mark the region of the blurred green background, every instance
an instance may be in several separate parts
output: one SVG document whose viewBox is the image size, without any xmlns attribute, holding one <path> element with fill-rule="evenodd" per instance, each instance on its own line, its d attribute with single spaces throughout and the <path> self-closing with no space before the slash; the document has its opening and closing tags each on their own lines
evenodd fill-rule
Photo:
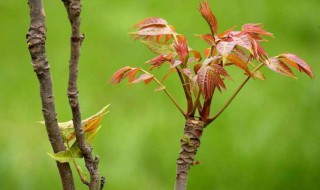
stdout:
<svg viewBox="0 0 320 190">
<path fill-rule="evenodd" d="M 218 120 L 206 129 L 196 159 L 201 161 L 200 166 L 192 167 L 188 185 L 190 190 L 200 189 L 231 190 L 303 190 L 320 190 L 320 82 L 319 78 L 320 66 L 320 0 L 314 0 L 241 0 L 210 0 L 211 6 L 219 22 L 219 32 L 236 25 L 240 26 L 245 23 L 264 23 L 266 29 L 275 34 L 276 38 L 264 46 L 270 55 L 286 52 L 296 53 L 312 66 L 317 78 L 311 81 L 306 75 L 296 72 L 298 80 L 290 79 L 262 68 L 267 81 L 251 80 L 231 105 Z M 111 113 L 106 116 L 102 123 L 103 127 L 95 140 L 94 153 L 101 157 L 100 173 L 107 177 L 106 190 L 160 190 L 173 189 L 175 174 L 175 164 L 179 149 L 179 141 L 184 125 L 184 120 L 174 106 L 163 93 L 153 93 L 154 85 L 142 85 L 130 86 L 123 84 L 112 86 L 108 81 L 115 71 L 126 65 L 147 67 L 144 62 L 154 57 L 142 44 L 133 41 L 128 34 L 132 25 L 146 17 L 159 16 L 164 18 L 175 27 L 178 32 L 186 35 L 190 46 L 202 51 L 207 45 L 192 34 L 210 33 L 208 27 L 198 12 L 198 0 L 142 0 L 136 1 L 100 0 L 98 1 L 83 1 L 82 30 L 86 35 L 81 52 L 79 75 L 80 102 L 83 118 L 88 117 L 109 103 Z M 0 189 L 30 189 L 35 190 L 46 189 L 51 190 L 60 189 L 60 181 L 55 163 L 46 153 L 52 151 L 47 138 L 45 128 L 35 122 L 42 119 L 37 79 L 31 65 L 25 38 L 29 23 L 29 17 L 27 1 L 0 1 L 0 52 L 1 56 L 0 81 L 0 112 L 1 122 L 0 145 Z M 63 4 L 59 1 L 44 1 L 47 18 L 47 54 L 53 76 L 56 107 L 59 121 L 66 121 L 72 119 L 66 94 L 68 70 L 70 27 Z M 214 111 L 218 108 L 237 86 L 244 77 L 241 70 L 230 71 L 235 80 L 227 83 L 229 89 L 216 97 Z M 166 83 L 168 88 L 181 104 L 185 103 L 176 76 L 172 75 Z M 77 189 L 87 189 L 82 185 L 74 171 Z M 166 72 L 166 68 L 155 72 L 161 76 Z"/>
</svg>

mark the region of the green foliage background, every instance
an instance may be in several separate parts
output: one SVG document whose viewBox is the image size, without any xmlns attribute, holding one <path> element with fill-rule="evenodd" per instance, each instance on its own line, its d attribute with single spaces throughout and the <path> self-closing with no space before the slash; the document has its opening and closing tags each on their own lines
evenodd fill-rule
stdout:
<svg viewBox="0 0 320 190">
<path fill-rule="evenodd" d="M 277 36 L 264 46 L 271 56 L 284 52 L 293 52 L 305 59 L 313 68 L 317 79 L 311 80 L 305 75 L 296 72 L 299 80 L 290 79 L 263 68 L 267 81 L 250 81 L 240 94 L 219 119 L 205 130 L 200 150 L 197 155 L 202 164 L 192 168 L 189 183 L 189 189 L 242 190 L 290 190 L 313 190 L 320 189 L 320 82 L 319 78 L 320 42 L 320 0 L 262 0 L 258 1 L 252 0 L 210 0 L 211 6 L 219 22 L 219 32 L 236 25 L 240 26 L 245 23 L 264 23 L 267 29 Z M 192 34 L 210 33 L 207 25 L 198 12 L 198 0 L 136 0 L 83 1 L 82 31 L 86 33 L 86 38 L 83 44 L 79 72 L 79 85 L 82 114 L 84 118 L 93 114 L 109 103 L 111 112 L 103 121 L 103 126 L 95 141 L 94 152 L 101 157 L 100 172 L 107 177 L 106 189 L 113 190 L 154 190 L 173 189 L 175 174 L 175 167 L 184 121 L 180 114 L 164 94 L 152 92 L 155 85 L 146 86 L 140 85 L 128 87 L 125 83 L 114 87 L 108 81 L 116 70 L 126 65 L 147 67 L 144 62 L 154 57 L 141 43 L 131 40 L 128 34 L 130 26 L 146 17 L 159 16 L 164 18 L 174 25 L 177 31 L 185 34 L 191 47 L 202 51 L 207 45 Z M 0 1 L 0 50 L 1 54 L 0 85 L 0 112 L 1 122 L 0 145 L 0 189 L 45 189 L 50 190 L 60 189 L 60 181 L 54 161 L 45 153 L 51 150 L 44 127 L 35 123 L 42 119 L 39 95 L 38 82 L 32 68 L 25 38 L 29 23 L 28 5 L 26 1 Z M 56 106 L 59 121 L 71 120 L 71 115 L 66 94 L 68 70 L 70 28 L 63 4 L 59 1 L 45 1 L 47 20 L 47 53 L 53 75 Z M 235 80 L 228 82 L 228 90 L 215 98 L 215 111 L 233 91 L 243 78 L 242 71 L 235 69 L 230 72 Z M 172 75 L 166 83 L 168 88 L 181 104 L 185 103 L 175 75 Z M 74 172 L 78 189 L 86 189 L 81 183 Z M 155 72 L 163 77 L 167 68 Z"/>
</svg>

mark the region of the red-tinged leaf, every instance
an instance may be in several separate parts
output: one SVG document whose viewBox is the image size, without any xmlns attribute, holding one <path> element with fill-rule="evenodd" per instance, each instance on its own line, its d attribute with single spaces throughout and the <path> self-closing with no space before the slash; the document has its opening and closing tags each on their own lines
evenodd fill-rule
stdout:
<svg viewBox="0 0 320 190">
<path fill-rule="evenodd" d="M 207 57 L 212 56 L 210 55 L 211 49 L 212 48 L 206 48 L 204 51 L 204 55 Z"/>
<path fill-rule="evenodd" d="M 199 10 L 203 17 L 207 22 L 209 25 L 212 32 L 212 34 L 217 34 L 218 26 L 217 20 L 216 19 L 210 8 L 208 1 L 209 0 L 206 0 L 201 3 L 200 1 L 200 3 Z"/>
<path fill-rule="evenodd" d="M 228 56 L 228 60 L 236 66 L 242 69 L 248 74 L 250 75 L 251 72 L 250 71 L 248 67 L 246 62 L 244 62 L 240 57 L 239 58 L 237 54 L 233 53 Z"/>
<path fill-rule="evenodd" d="M 210 57 L 204 60 L 202 64 L 202 68 L 204 66 L 207 66 L 211 64 L 215 64 L 217 60 L 221 58 L 220 56 L 213 56 L 215 57 Z"/>
<path fill-rule="evenodd" d="M 263 27 L 263 25 L 261 24 L 249 23 L 242 26 L 242 31 L 249 33 L 254 33 L 267 36 L 273 36 L 273 34 L 262 29 Z"/>
<path fill-rule="evenodd" d="M 290 53 L 286 53 L 278 56 L 277 57 L 284 60 L 284 61 L 300 71 L 301 73 L 301 71 L 305 73 L 312 78 L 314 78 L 314 74 L 311 67 L 303 60 L 299 57 L 296 55 Z"/>
<path fill-rule="evenodd" d="M 220 92 L 222 87 L 224 90 L 226 87 L 221 76 L 226 76 L 224 77 L 230 78 L 230 77 L 225 69 L 217 64 L 211 64 L 213 65 L 209 65 L 201 67 L 198 72 L 197 79 L 198 84 L 201 91 L 205 99 L 206 100 L 207 100 L 211 99 L 215 88 L 219 88 L 218 89 Z"/>
<path fill-rule="evenodd" d="M 138 23 L 133 26 L 133 28 L 144 28 L 149 26 L 158 25 L 166 25 L 168 24 L 167 21 L 161 18 L 155 17 L 150 17 L 152 18 L 148 18 L 144 19 Z"/>
<path fill-rule="evenodd" d="M 191 49 L 192 50 L 188 50 L 193 54 L 193 56 L 197 61 L 201 61 L 202 59 L 201 53 L 195 50 Z"/>
<path fill-rule="evenodd" d="M 263 39 L 260 34 L 254 33 L 249 33 L 251 34 L 247 34 L 249 35 L 254 39 L 259 42 L 265 42 L 268 40 Z"/>
<path fill-rule="evenodd" d="M 250 62 L 251 56 L 250 56 L 243 51 L 242 49 L 235 47 L 232 52 L 233 53 L 238 57 L 244 62 L 247 64 Z"/>
<path fill-rule="evenodd" d="M 186 38 L 182 35 L 178 35 L 177 38 L 177 42 L 175 42 L 174 47 L 176 51 L 180 58 L 180 61 L 183 63 L 185 63 L 187 60 L 189 56 L 189 53 L 188 46 Z"/>
<path fill-rule="evenodd" d="M 267 64 L 266 64 L 268 68 L 276 72 L 284 75 L 289 77 L 296 78 L 296 77 L 293 73 L 291 69 L 283 62 L 277 58 L 276 57 L 272 57 L 268 59 L 270 60 L 268 61 L 267 59 Z"/>
<path fill-rule="evenodd" d="M 254 76 L 251 76 L 255 79 L 266 80 L 266 79 L 263 73 L 259 71 L 255 71 L 252 75 Z"/>
<path fill-rule="evenodd" d="M 154 91 L 154 92 L 158 92 L 162 91 L 166 89 L 166 86 L 161 86 L 157 87 Z"/>
<path fill-rule="evenodd" d="M 137 73 L 137 72 L 141 70 L 140 68 L 132 68 L 131 70 L 126 73 L 129 77 L 129 83 L 130 83 L 134 80 L 135 76 Z M 125 75 L 124 78 L 126 77 Z"/>
<path fill-rule="evenodd" d="M 172 44 L 167 44 L 155 41 L 146 41 L 142 40 L 141 42 L 147 46 L 152 52 L 157 54 L 160 55 L 164 54 L 167 55 L 172 54 L 176 54 L 175 50 Z"/>
<path fill-rule="evenodd" d="M 130 83 L 131 84 L 140 83 L 138 82 L 146 81 L 150 82 L 150 78 L 152 80 L 153 79 L 153 75 L 148 74 L 144 73 Z"/>
<path fill-rule="evenodd" d="M 197 36 L 204 40 L 205 41 L 211 46 L 214 46 L 216 43 L 214 37 L 213 38 L 212 34 L 205 34 L 203 35 L 195 35 Z"/>
<path fill-rule="evenodd" d="M 145 84 L 149 84 L 153 79 L 153 77 L 150 78 L 145 80 L 144 81 Z"/>
<path fill-rule="evenodd" d="M 157 40 L 159 40 L 163 37 L 167 40 L 168 36 L 167 38 L 168 34 L 170 36 L 173 34 L 177 34 L 172 29 L 170 26 L 164 26 L 159 25 L 155 26 L 152 26 L 145 28 L 140 29 L 139 31 L 130 33 L 133 38 L 135 35 L 135 40 L 142 38 L 145 40 L 152 41 L 155 36 Z"/>
<path fill-rule="evenodd" d="M 190 68 L 185 68 L 181 70 L 183 74 L 185 74 L 188 78 L 192 79 L 193 77 L 192 72 Z"/>
<path fill-rule="evenodd" d="M 235 31 L 232 31 L 238 26 L 233 26 L 233 27 L 223 32 L 218 35 L 219 38 L 223 38 L 229 36 L 229 34 L 230 34 Z"/>
<path fill-rule="evenodd" d="M 154 58 L 153 59 L 146 62 L 147 63 L 151 65 L 153 66 L 149 69 L 152 70 L 154 68 L 160 67 L 166 62 L 170 62 L 173 58 L 171 54 L 169 55 L 160 55 Z"/>
<path fill-rule="evenodd" d="M 166 43 L 171 39 L 173 38 L 172 35 L 165 35 L 165 38 L 164 43 Z"/>
<path fill-rule="evenodd" d="M 218 52 L 219 52 L 222 57 L 223 61 L 223 63 L 226 63 L 226 60 L 228 56 L 234 48 L 236 44 L 236 42 L 232 41 L 222 41 L 218 43 L 217 47 L 216 47 Z"/>
<path fill-rule="evenodd" d="M 249 35 L 247 35 L 248 38 L 252 44 L 252 47 L 254 58 L 258 60 L 259 61 L 263 62 L 268 59 L 268 55 L 267 54 L 260 44 L 259 43 L 258 41 L 257 41 Z"/>
<path fill-rule="evenodd" d="M 194 73 L 197 74 L 202 65 L 198 63 L 199 64 L 194 65 L 194 69 L 193 67 L 194 70 Z"/>
<path fill-rule="evenodd" d="M 153 36 L 162 35 L 173 34 L 175 33 L 170 27 L 164 26 L 165 27 L 161 26 L 157 27 L 153 26 L 154 27 L 150 27 L 142 29 L 136 32 L 132 32 L 131 34 L 142 36 Z"/>
<path fill-rule="evenodd" d="M 121 82 L 125 73 L 132 69 L 132 67 L 127 66 L 125 67 L 120 69 L 112 76 L 111 81 L 113 84 L 117 84 Z"/>
<path fill-rule="evenodd" d="M 253 54 L 252 46 L 251 42 L 248 37 L 247 35 L 242 35 L 238 37 L 234 36 L 236 37 L 233 37 L 234 42 L 241 47 L 243 47 L 245 49 L 249 50 L 250 53 Z"/>
<path fill-rule="evenodd" d="M 175 60 L 170 67 L 171 68 L 175 68 L 183 63 L 179 60 Z"/>
</svg>

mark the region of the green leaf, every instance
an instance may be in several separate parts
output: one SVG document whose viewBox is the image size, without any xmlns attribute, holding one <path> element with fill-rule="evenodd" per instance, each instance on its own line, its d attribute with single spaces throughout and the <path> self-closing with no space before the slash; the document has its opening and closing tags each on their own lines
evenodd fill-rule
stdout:
<svg viewBox="0 0 320 190">
<path fill-rule="evenodd" d="M 55 160 L 61 163 L 72 162 L 76 159 L 74 158 L 82 158 L 83 156 L 81 153 L 80 149 L 77 144 L 77 142 L 74 142 L 69 150 L 59 152 L 55 154 L 48 153 L 49 156 Z M 85 139 L 86 143 L 90 146 L 94 145 L 93 144 L 94 139 L 99 130 L 100 130 L 101 126 L 100 126 L 94 130 L 87 132 L 85 132 Z"/>
<path fill-rule="evenodd" d="M 62 151 L 55 154 L 47 153 L 50 157 L 57 161 L 61 163 L 71 162 L 75 161 L 75 158 L 82 158 L 82 155 L 79 149 L 77 150 L 79 151 L 74 151 L 74 152 L 69 150 L 65 151 Z"/>
<path fill-rule="evenodd" d="M 167 55 L 171 54 L 176 55 L 178 54 L 176 53 L 174 48 L 172 44 L 167 44 L 159 42 L 154 41 L 150 41 L 142 40 L 141 42 L 145 44 L 151 51 L 159 55 Z"/>
</svg>

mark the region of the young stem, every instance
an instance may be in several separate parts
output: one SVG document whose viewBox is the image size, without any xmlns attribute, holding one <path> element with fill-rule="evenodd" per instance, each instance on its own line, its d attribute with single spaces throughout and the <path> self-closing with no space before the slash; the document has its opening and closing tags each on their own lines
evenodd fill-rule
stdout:
<svg viewBox="0 0 320 190">
<path fill-rule="evenodd" d="M 190 83 L 189 79 L 186 79 L 179 70 L 180 69 L 176 69 L 184 91 L 186 99 L 187 99 L 187 112 L 186 114 L 187 116 L 191 114 L 189 113 L 192 113 L 193 105 L 192 97 L 190 92 L 189 83 Z"/>
<path fill-rule="evenodd" d="M 200 145 L 200 141 L 205 124 L 203 121 L 200 121 L 192 119 L 188 119 L 186 122 L 183 136 L 180 141 L 181 143 L 181 147 L 177 161 L 176 177 L 175 186 L 175 190 L 186 190 L 188 177 L 190 166 L 192 166 L 194 161 L 194 158 Z"/>
<path fill-rule="evenodd" d="M 54 152 L 55 153 L 66 150 L 64 146 L 61 133 L 57 123 L 53 90 L 52 79 L 50 71 L 50 66 L 47 59 L 46 54 L 46 33 L 45 16 L 45 12 L 43 7 L 42 0 L 28 0 L 28 3 L 30 11 L 30 25 L 29 30 L 27 34 L 27 39 L 28 47 L 32 61 L 33 68 L 37 75 L 39 81 L 40 87 L 40 92 L 42 107 L 42 111 L 45 122 L 46 129 L 50 143 Z M 56 162 L 59 171 L 62 184 L 62 188 L 65 190 L 73 190 L 75 189 L 72 172 L 69 163 L 62 163 Z"/>
<path fill-rule="evenodd" d="M 199 106 L 200 102 L 200 97 L 201 93 L 199 89 L 196 95 L 195 102 L 194 100 L 193 108 L 191 112 L 191 116 L 195 116 L 194 115 L 196 111 Z"/>
<path fill-rule="evenodd" d="M 193 107 L 192 107 L 193 105 L 192 96 L 191 94 L 189 85 L 190 81 L 189 79 L 184 77 L 178 68 L 176 68 L 176 70 L 178 74 L 180 80 L 183 87 L 184 92 L 187 100 L 187 111 L 186 116 L 189 116 L 192 111 Z M 176 44 L 180 43 L 179 42 L 177 38 L 177 34 L 172 34 L 173 40 L 174 38 L 174 43 Z"/>
<path fill-rule="evenodd" d="M 249 80 L 251 77 L 252 76 L 248 76 L 240 85 L 233 94 L 227 101 L 224 105 L 213 117 L 209 119 L 209 123 L 213 122 L 213 121 L 219 117 L 222 112 L 226 109 L 233 100 L 241 90 Z M 264 64 L 262 63 L 256 67 L 252 72 L 253 73 L 260 69 Z"/>
<path fill-rule="evenodd" d="M 99 190 L 99 170 L 98 166 L 99 160 L 98 156 L 93 156 L 92 151 L 92 147 L 89 146 L 85 140 L 84 133 L 81 123 L 81 115 L 79 102 L 78 97 L 78 89 L 77 85 L 78 73 L 78 65 L 80 54 L 81 45 L 85 35 L 80 35 L 80 18 L 82 3 L 81 5 L 81 0 L 62 0 L 65 6 L 71 26 L 71 38 L 70 43 L 71 47 L 69 69 L 68 95 L 70 107 L 72 111 L 73 119 L 73 123 L 76 134 L 76 142 L 78 145 L 80 150 L 83 155 L 86 167 L 90 174 L 89 190 Z"/>
<path fill-rule="evenodd" d="M 163 90 L 174 104 L 182 114 L 185 118 L 186 116 L 186 115 L 183 110 L 178 104 L 171 94 L 170 94 L 166 88 L 157 78 L 153 77 L 153 79 L 162 89 L 163 87 Z M 151 75 L 150 73 L 142 69 L 141 70 L 141 71 L 149 75 Z"/>
<path fill-rule="evenodd" d="M 89 186 L 89 182 L 86 180 L 85 175 L 83 177 L 82 172 L 82 170 L 81 172 L 80 165 L 79 167 L 74 159 L 73 163 L 79 176 L 81 181 L 85 184 Z M 73 154 L 70 149 L 70 146 L 68 142 L 66 142 L 67 146 L 67 147 L 70 151 L 71 152 L 71 156 L 74 158 Z"/>
</svg>

